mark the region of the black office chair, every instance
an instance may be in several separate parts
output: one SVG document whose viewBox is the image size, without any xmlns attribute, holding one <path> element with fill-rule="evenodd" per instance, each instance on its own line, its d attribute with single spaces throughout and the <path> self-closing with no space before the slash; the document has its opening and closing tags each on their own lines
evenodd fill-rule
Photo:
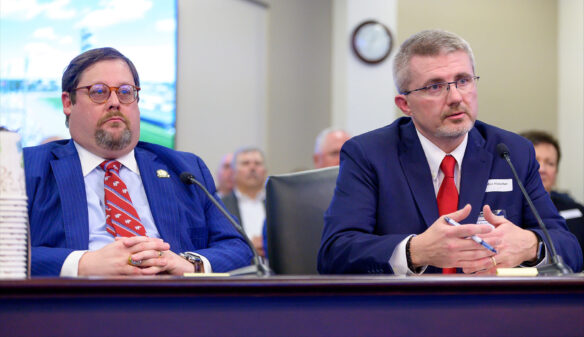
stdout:
<svg viewBox="0 0 584 337">
<path fill-rule="evenodd" d="M 324 223 L 323 216 L 331 201 L 336 184 L 339 166 L 281 175 L 270 176 L 267 182 L 266 191 L 266 210 L 268 257 L 270 268 L 277 274 L 318 274 L 316 264 Z"/>
</svg>

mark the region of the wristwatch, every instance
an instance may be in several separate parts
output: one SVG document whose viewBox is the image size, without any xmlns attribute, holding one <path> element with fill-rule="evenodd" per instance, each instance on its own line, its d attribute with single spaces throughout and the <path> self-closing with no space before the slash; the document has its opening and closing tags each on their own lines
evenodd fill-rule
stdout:
<svg viewBox="0 0 584 337">
<path fill-rule="evenodd" d="M 194 265 L 194 272 L 197 273 L 204 273 L 204 266 L 203 261 L 200 256 L 191 252 L 185 252 L 179 254 L 180 256 L 188 261 Z"/>
</svg>

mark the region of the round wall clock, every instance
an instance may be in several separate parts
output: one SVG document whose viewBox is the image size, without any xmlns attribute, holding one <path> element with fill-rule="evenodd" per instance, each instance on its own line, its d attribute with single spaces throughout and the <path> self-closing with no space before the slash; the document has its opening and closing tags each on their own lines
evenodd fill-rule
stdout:
<svg viewBox="0 0 584 337">
<path fill-rule="evenodd" d="M 368 64 L 376 64 L 385 60 L 390 54 L 393 44 L 393 38 L 388 28 L 383 24 L 374 20 L 369 20 L 362 23 L 355 28 L 353 32 L 351 41 L 353 50 L 359 59 Z"/>
</svg>

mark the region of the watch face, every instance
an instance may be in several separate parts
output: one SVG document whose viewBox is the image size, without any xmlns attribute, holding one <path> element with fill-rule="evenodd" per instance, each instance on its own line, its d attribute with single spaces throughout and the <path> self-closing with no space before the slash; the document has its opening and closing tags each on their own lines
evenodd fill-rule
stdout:
<svg viewBox="0 0 584 337">
<path fill-rule="evenodd" d="M 393 42 L 392 36 L 388 28 L 384 24 L 371 20 L 362 23 L 354 30 L 352 38 L 352 46 L 355 53 L 361 60 L 367 63 L 372 64 L 380 63 L 388 57 L 391 51 Z"/>
</svg>

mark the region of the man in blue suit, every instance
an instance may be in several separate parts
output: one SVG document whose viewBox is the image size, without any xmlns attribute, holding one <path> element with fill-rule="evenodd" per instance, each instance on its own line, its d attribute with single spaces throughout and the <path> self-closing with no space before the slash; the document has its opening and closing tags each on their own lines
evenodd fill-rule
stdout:
<svg viewBox="0 0 584 337">
<path fill-rule="evenodd" d="M 558 252 L 572 269 L 578 272 L 582 267 L 582 257 L 576 238 L 567 231 L 564 220 L 560 217 L 541 183 L 532 145 L 522 137 L 476 120 L 478 108 L 474 56 L 467 42 L 455 34 L 438 30 L 419 32 L 404 42 L 395 58 L 394 77 L 399 94 L 395 98 L 395 103 L 407 117 L 400 118 L 388 126 L 358 136 L 346 142 L 341 153 L 340 171 L 334 196 L 325 215 L 325 225 L 318 260 L 319 273 L 389 273 L 404 275 L 439 272 L 444 268 L 456 268 L 464 273 L 493 274 L 497 267 L 533 266 L 549 263 L 549 245 L 524 199 L 507 163 L 497 155 L 496 146 L 500 143 L 507 144 L 520 178 L 547 226 Z M 458 201 L 448 213 L 439 210 L 441 184 L 447 181 Z M 496 249 L 496 253 L 467 238 L 476 234 Z M 454 168 L 447 178 L 440 165 L 449 156 Z M 452 227 L 445 221 L 444 216 L 472 225 Z"/>
<path fill-rule="evenodd" d="M 138 105 L 139 76 L 132 62 L 112 47 L 89 50 L 73 59 L 63 74 L 62 83 L 62 104 L 72 139 L 59 141 L 24 149 L 24 160 L 29 208 L 32 254 L 32 276 L 141 275 L 169 274 L 180 275 L 189 272 L 222 272 L 248 265 L 253 255 L 243 239 L 199 188 L 182 184 L 179 176 L 184 171 L 190 172 L 213 193 L 214 185 L 210 172 L 201 159 L 194 155 L 139 141 L 140 129 L 140 113 Z M 105 160 L 116 160 L 122 164 L 119 175 L 129 192 L 133 205 L 147 234 L 128 237 L 111 234 L 111 226 L 106 225 L 106 208 L 104 204 L 104 171 L 100 165 Z"/>
</svg>

